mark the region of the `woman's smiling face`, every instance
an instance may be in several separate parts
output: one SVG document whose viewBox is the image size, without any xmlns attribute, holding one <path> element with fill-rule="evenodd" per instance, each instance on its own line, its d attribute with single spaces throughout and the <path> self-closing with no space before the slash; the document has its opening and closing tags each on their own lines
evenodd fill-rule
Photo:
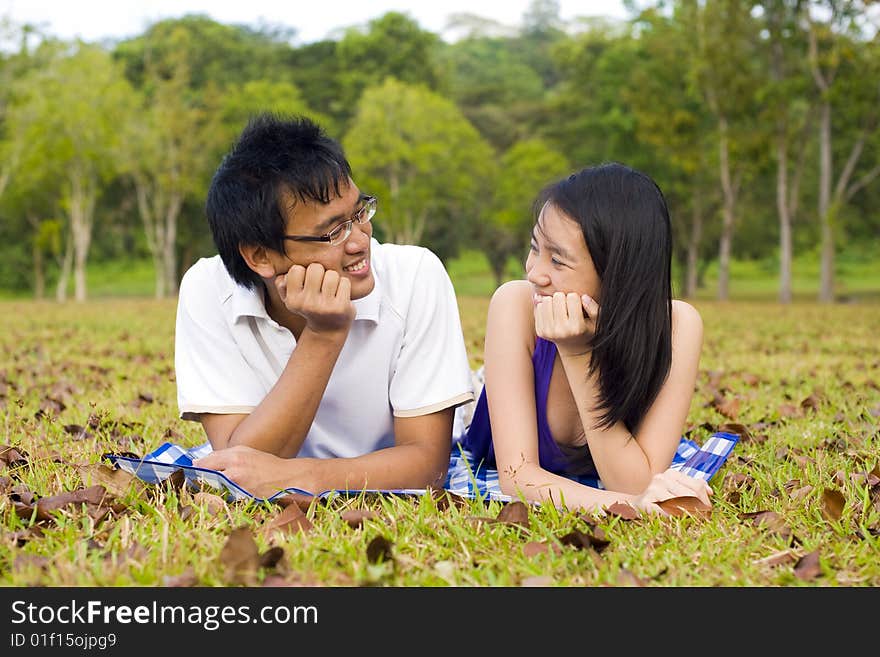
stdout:
<svg viewBox="0 0 880 657">
<path fill-rule="evenodd" d="M 601 283 L 579 224 L 563 213 L 554 204 L 547 202 L 542 209 L 532 233 L 530 251 L 525 264 L 527 279 L 532 285 L 536 304 L 545 296 L 552 296 L 554 292 L 587 294 L 599 303 Z"/>
</svg>

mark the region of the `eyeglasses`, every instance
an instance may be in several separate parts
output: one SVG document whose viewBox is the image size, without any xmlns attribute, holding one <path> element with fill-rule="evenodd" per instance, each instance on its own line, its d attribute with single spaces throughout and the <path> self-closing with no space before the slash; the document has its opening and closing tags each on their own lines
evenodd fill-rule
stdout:
<svg viewBox="0 0 880 657">
<path fill-rule="evenodd" d="M 282 239 L 294 241 L 323 242 L 327 243 L 331 246 L 335 246 L 343 243 L 351 235 L 353 223 L 364 224 L 369 222 L 375 214 L 377 207 L 377 199 L 373 196 L 365 196 L 362 201 L 363 205 L 346 221 L 340 224 L 327 234 L 320 236 L 308 236 L 286 235 Z"/>
</svg>

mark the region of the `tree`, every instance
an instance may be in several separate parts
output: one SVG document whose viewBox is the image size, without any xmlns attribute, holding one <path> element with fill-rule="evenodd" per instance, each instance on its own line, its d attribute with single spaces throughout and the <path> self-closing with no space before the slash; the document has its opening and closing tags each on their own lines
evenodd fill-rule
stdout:
<svg viewBox="0 0 880 657">
<path fill-rule="evenodd" d="M 792 228 L 799 207 L 801 178 L 804 168 L 806 147 L 809 142 L 806 132 L 811 125 L 812 109 L 807 86 L 807 73 L 802 57 L 804 38 L 800 25 L 803 0 L 767 0 L 762 3 L 763 19 L 767 37 L 762 43 L 768 63 L 769 77 L 760 93 L 763 98 L 768 124 L 772 126 L 772 144 L 776 167 L 776 203 L 779 225 L 779 287 L 778 298 L 781 303 L 790 303 L 792 299 L 792 265 L 793 251 Z"/>
<path fill-rule="evenodd" d="M 427 233 L 428 223 L 444 219 L 443 237 L 450 242 L 441 249 L 446 254 L 455 254 L 461 227 L 474 219 L 474 208 L 479 208 L 491 190 L 493 151 L 452 102 L 420 86 L 412 86 L 390 78 L 381 85 L 369 88 L 363 94 L 350 129 L 344 140 L 344 145 L 359 185 L 380 198 L 380 218 L 385 235 L 391 242 L 420 244 Z"/>
<path fill-rule="evenodd" d="M 47 185 L 60 184 L 62 208 L 67 215 L 76 301 L 83 301 L 87 298 L 86 268 L 94 221 L 94 209 L 101 183 L 109 177 L 117 166 L 116 158 L 120 132 L 117 128 L 119 117 L 130 115 L 133 98 L 132 90 L 106 51 L 78 41 L 49 62 L 46 67 L 29 72 L 18 81 L 14 102 L 9 111 L 10 130 L 28 136 L 28 147 L 19 166 L 25 169 L 53 169 L 58 175 L 48 179 Z M 63 300 L 67 294 L 60 284 L 58 297 Z"/>
<path fill-rule="evenodd" d="M 501 157 L 494 197 L 489 221 L 478 223 L 477 241 L 490 263 L 498 287 L 503 283 L 506 266 L 511 256 L 522 255 L 528 242 L 528 236 L 536 217 L 535 201 L 543 187 L 568 173 L 569 165 L 566 158 L 540 139 L 532 139 L 516 143 Z"/>
<path fill-rule="evenodd" d="M 422 85 L 436 92 L 444 85 L 437 62 L 438 36 L 421 28 L 415 20 L 400 12 L 389 12 L 369 22 L 367 29 L 349 28 L 337 45 L 336 54 L 339 60 L 342 106 L 345 110 L 342 120 L 346 128 L 361 95 L 366 88 L 381 85 L 386 78 L 391 77 L 410 85 Z"/>
<path fill-rule="evenodd" d="M 734 229 L 737 220 L 740 189 L 751 160 L 747 153 L 757 147 L 752 121 L 756 113 L 755 103 L 757 82 L 756 68 L 758 61 L 755 50 L 757 29 L 748 4 L 737 0 L 685 0 L 680 3 L 676 16 L 695 37 L 690 57 L 692 78 L 716 121 L 718 172 L 722 195 L 722 224 L 719 248 L 718 300 L 726 300 L 729 296 L 729 271 Z"/>
<path fill-rule="evenodd" d="M 818 211 L 821 229 L 821 259 L 819 301 L 827 303 L 834 301 L 835 229 L 842 208 L 858 192 L 880 175 L 880 158 L 874 155 L 875 164 L 858 174 L 866 147 L 877 134 L 880 114 L 880 45 L 876 31 L 868 44 L 864 43 L 860 22 L 866 3 L 857 1 L 825 0 L 809 4 L 805 14 L 807 23 L 809 63 L 813 79 L 820 94 L 819 107 L 819 149 L 820 153 Z M 834 182 L 835 172 L 833 163 L 835 142 L 833 115 L 846 117 L 841 123 L 849 129 L 850 149 L 842 154 L 845 161 Z"/>
<path fill-rule="evenodd" d="M 638 18 L 635 26 L 639 31 L 637 65 L 630 67 L 630 72 L 619 92 L 635 117 L 635 136 L 641 148 L 648 147 L 655 162 L 649 165 L 653 177 L 660 182 L 669 205 L 677 260 L 683 264 L 683 297 L 693 298 L 696 294 L 705 247 L 704 225 L 706 217 L 712 216 L 716 201 L 716 185 L 709 166 L 712 135 L 711 117 L 704 101 L 689 79 L 688 45 L 691 37 L 682 23 L 654 9 L 646 9 Z"/>
</svg>

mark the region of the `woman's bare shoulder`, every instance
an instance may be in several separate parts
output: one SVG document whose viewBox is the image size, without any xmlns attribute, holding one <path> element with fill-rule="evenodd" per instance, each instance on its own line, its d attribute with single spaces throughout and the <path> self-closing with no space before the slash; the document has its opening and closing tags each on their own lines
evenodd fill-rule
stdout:
<svg viewBox="0 0 880 657">
<path fill-rule="evenodd" d="M 505 327 L 504 333 L 511 337 L 516 334 L 526 341 L 534 341 L 534 306 L 532 300 L 533 291 L 530 284 L 524 280 L 513 280 L 505 283 L 498 287 L 494 293 L 490 302 L 488 313 L 488 320 L 491 325 Z"/>
<path fill-rule="evenodd" d="M 511 306 L 520 306 L 528 308 L 533 293 L 532 288 L 528 281 L 524 280 L 512 280 L 504 283 L 495 290 L 492 297 L 491 303 L 496 305 Z"/>
<path fill-rule="evenodd" d="M 672 301 L 672 322 L 673 334 L 692 336 L 702 336 L 703 324 L 701 316 L 698 310 L 692 305 L 682 300 L 677 299 Z"/>
</svg>

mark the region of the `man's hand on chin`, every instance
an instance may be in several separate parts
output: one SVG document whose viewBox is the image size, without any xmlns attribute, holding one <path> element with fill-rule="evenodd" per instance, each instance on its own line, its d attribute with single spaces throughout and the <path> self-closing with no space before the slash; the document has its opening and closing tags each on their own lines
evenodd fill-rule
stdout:
<svg viewBox="0 0 880 657">
<path fill-rule="evenodd" d="M 219 471 L 235 483 L 252 494 L 265 499 L 288 487 L 295 487 L 315 493 L 320 492 L 311 490 L 309 481 L 304 477 L 305 469 L 297 467 L 297 459 L 286 459 L 249 447 L 239 445 L 217 451 L 194 461 L 193 466 Z M 301 476 L 296 476 L 299 469 Z"/>
</svg>

